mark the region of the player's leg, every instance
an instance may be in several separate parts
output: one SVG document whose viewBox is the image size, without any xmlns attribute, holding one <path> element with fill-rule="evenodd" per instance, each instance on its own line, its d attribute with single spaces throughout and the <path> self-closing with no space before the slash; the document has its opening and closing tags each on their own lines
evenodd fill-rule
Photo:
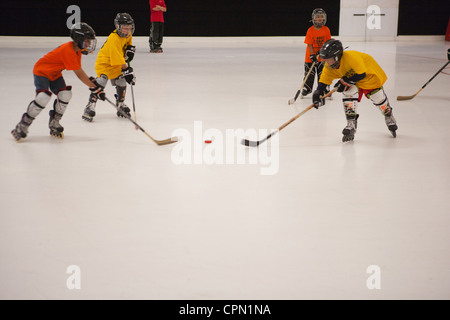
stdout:
<svg viewBox="0 0 450 320">
<path fill-rule="evenodd" d="M 357 122 L 359 115 L 357 112 L 359 91 L 357 86 L 352 85 L 349 89 L 343 92 L 343 105 L 347 123 L 346 127 L 342 130 L 343 136 L 342 141 L 345 142 L 354 140 L 354 136 L 356 132 L 357 128 Z"/>
<path fill-rule="evenodd" d="M 151 37 L 150 52 L 155 53 L 157 52 L 158 47 L 156 42 L 159 36 L 158 22 L 152 22 L 151 25 Z"/>
<path fill-rule="evenodd" d="M 159 22 L 159 31 L 157 43 L 158 47 L 158 52 L 161 53 L 163 52 L 162 45 L 163 41 L 164 29 L 164 24 L 163 22 Z"/>
<path fill-rule="evenodd" d="M 130 117 L 131 116 L 130 112 L 130 108 L 124 103 L 125 99 L 126 89 L 126 81 L 123 77 L 119 77 L 111 80 L 112 85 L 116 87 L 116 106 L 120 109 L 126 114 Z M 118 112 L 117 111 L 117 116 L 119 117 L 123 117 L 122 113 Z"/>
<path fill-rule="evenodd" d="M 151 21 L 150 25 L 149 38 L 149 45 L 150 51 L 151 53 L 154 48 L 153 39 L 153 24 Z"/>
<path fill-rule="evenodd" d="M 374 105 L 380 109 L 385 118 L 385 122 L 389 130 L 394 137 L 396 137 L 396 131 L 398 128 L 396 121 L 393 115 L 392 107 L 390 106 L 388 98 L 385 93 L 382 87 L 370 92 L 367 96 L 372 101 Z"/>
<path fill-rule="evenodd" d="M 29 103 L 27 110 L 22 116 L 21 120 L 11 132 L 16 141 L 19 141 L 27 136 L 29 127 L 35 119 L 46 106 L 49 102 L 51 98 L 52 93 L 49 89 L 49 81 L 47 78 L 39 76 L 34 76 L 34 81 L 36 88 L 36 95 L 34 100 Z"/>
<path fill-rule="evenodd" d="M 92 121 L 96 114 L 95 109 L 97 100 L 97 96 L 91 93 L 89 97 L 89 99 L 88 103 L 85 108 L 83 113 L 82 118 L 83 119 L 87 121 L 92 122 Z M 108 78 L 105 74 L 101 74 L 100 76 L 95 79 L 98 85 L 99 85 L 104 88 L 108 82 Z"/>
<path fill-rule="evenodd" d="M 313 88 L 314 82 L 314 81 L 316 74 L 315 68 L 314 68 L 309 75 L 305 82 L 304 86 L 302 90 L 301 97 L 302 98 L 307 95 L 311 93 Z M 305 62 L 304 67 L 304 77 L 306 77 L 312 66 L 312 63 Z"/>
<path fill-rule="evenodd" d="M 64 129 L 59 122 L 64 114 L 71 99 L 72 95 L 71 86 L 66 86 L 64 79 L 61 77 L 54 81 L 55 82 L 50 82 L 50 86 L 51 90 L 55 93 L 57 98 L 53 104 L 53 110 L 49 110 L 49 123 L 50 135 L 59 138 L 63 138 L 64 134 L 63 133 Z"/>
</svg>

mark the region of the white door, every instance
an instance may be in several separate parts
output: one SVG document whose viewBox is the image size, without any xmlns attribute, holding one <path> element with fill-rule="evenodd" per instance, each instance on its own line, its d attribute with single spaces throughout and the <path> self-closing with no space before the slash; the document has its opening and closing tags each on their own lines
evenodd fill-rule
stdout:
<svg viewBox="0 0 450 320">
<path fill-rule="evenodd" d="M 368 0 L 364 1 L 358 0 L 341 0 L 340 25 L 339 36 L 348 40 L 362 41 L 381 40 L 395 40 L 397 35 L 398 15 L 398 10 L 399 0 Z"/>
</svg>

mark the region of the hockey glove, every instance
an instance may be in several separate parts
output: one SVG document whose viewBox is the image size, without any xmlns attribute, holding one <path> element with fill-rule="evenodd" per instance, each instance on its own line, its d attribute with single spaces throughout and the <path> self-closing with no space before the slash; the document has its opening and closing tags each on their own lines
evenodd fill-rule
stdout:
<svg viewBox="0 0 450 320">
<path fill-rule="evenodd" d="M 136 48 L 135 46 L 129 45 L 128 45 L 125 50 L 125 57 L 126 63 L 130 63 L 133 59 L 135 54 Z"/>
<path fill-rule="evenodd" d="M 92 77 L 90 77 L 91 82 L 93 82 L 96 86 L 93 88 L 90 87 L 89 89 L 94 97 L 98 100 L 99 99 L 103 101 L 105 100 L 105 98 L 104 87 L 103 87 L 97 83 L 96 79 Z"/>
<path fill-rule="evenodd" d="M 127 83 L 131 85 L 135 85 L 136 79 L 136 78 L 133 73 L 133 69 L 132 67 L 128 67 L 128 68 L 122 70 L 122 76 L 126 81 Z"/>
<path fill-rule="evenodd" d="M 317 56 L 315 54 L 311 54 L 309 57 L 311 61 L 311 62 L 315 63 L 314 62 L 317 64 L 318 63 Z"/>
<path fill-rule="evenodd" d="M 338 89 L 336 91 L 341 93 L 347 90 L 353 85 L 355 84 L 355 82 L 350 80 L 345 76 L 344 76 L 333 86 Z"/>
<path fill-rule="evenodd" d="M 313 92 L 312 99 L 313 103 L 315 108 L 317 109 L 322 106 L 325 105 L 325 99 L 321 97 L 324 95 L 325 95 L 325 91 L 320 90 L 316 90 Z"/>
</svg>

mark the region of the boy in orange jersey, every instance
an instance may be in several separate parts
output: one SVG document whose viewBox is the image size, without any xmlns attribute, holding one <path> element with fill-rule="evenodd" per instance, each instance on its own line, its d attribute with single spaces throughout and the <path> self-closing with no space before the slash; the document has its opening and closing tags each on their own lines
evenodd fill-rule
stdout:
<svg viewBox="0 0 450 320">
<path fill-rule="evenodd" d="M 383 86 L 387 79 L 385 72 L 372 57 L 368 54 L 352 50 L 344 51 L 342 44 L 339 40 L 331 39 L 322 46 L 320 52 L 320 56 L 326 65 L 319 80 L 319 84 L 312 97 L 314 105 L 317 108 L 325 104 L 325 100 L 321 97 L 326 93 L 326 87 L 330 85 L 335 78 L 340 80 L 334 85 L 338 92 L 343 93 L 343 105 L 347 121 L 347 125 L 343 130 L 342 142 L 352 141 L 356 132 L 359 115 L 357 112 L 357 107 L 363 95 L 370 99 L 375 106 L 379 108 L 384 116 L 386 125 L 394 138 L 396 137 L 397 124 L 393 114 L 392 108 L 384 91 Z"/>
<path fill-rule="evenodd" d="M 110 79 L 112 84 L 116 89 L 116 104 L 119 109 L 123 111 L 126 115 L 130 116 L 130 109 L 124 104 L 127 83 L 134 85 L 136 80 L 133 72 L 133 68 L 129 67 L 129 62 L 134 58 L 135 48 L 132 44 L 132 38 L 135 28 L 134 20 L 129 13 L 118 13 L 115 18 L 114 23 L 116 28 L 108 37 L 106 41 L 100 50 L 97 57 L 95 68 L 97 75 L 97 83 L 104 88 Z M 87 105 L 81 118 L 91 123 L 95 114 L 95 108 L 97 100 L 96 96 L 91 94 Z M 123 117 L 122 113 L 117 112 L 117 117 Z"/>
<path fill-rule="evenodd" d="M 313 25 L 308 30 L 304 42 L 307 46 L 305 57 L 305 78 L 314 63 L 315 62 L 313 69 L 306 80 L 302 91 L 301 98 L 302 98 L 312 92 L 316 75 L 319 80 L 323 67 L 323 62 L 316 57 L 320 49 L 325 42 L 331 38 L 330 30 L 326 25 L 325 27 L 327 17 L 325 11 L 320 8 L 313 9 L 312 18 Z"/>
<path fill-rule="evenodd" d="M 71 28 L 70 35 L 73 41 L 65 43 L 47 54 L 36 62 L 33 70 L 36 93 L 35 99 L 29 104 L 27 110 L 23 115 L 21 120 L 11 132 L 16 141 L 18 142 L 27 136 L 28 132 L 28 128 L 34 120 L 46 106 L 50 100 L 53 92 L 56 96 L 52 109 L 49 113 L 50 117 L 49 123 L 50 135 L 59 138 L 64 138 L 63 130 L 64 129 L 59 122 L 63 115 L 72 96 L 71 86 L 67 86 L 62 75 L 62 70 L 72 70 L 82 82 L 88 86 L 94 96 L 104 100 L 104 93 L 101 87 L 95 81 L 91 81 L 81 67 L 81 54 L 85 54 L 92 53 L 95 49 L 96 45 L 95 32 L 88 24 L 82 22 L 76 24 Z"/>
</svg>

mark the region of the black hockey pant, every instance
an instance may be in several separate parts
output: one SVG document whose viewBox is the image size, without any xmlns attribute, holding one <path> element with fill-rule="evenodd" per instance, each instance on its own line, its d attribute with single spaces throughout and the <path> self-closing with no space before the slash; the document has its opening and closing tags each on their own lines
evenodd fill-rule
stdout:
<svg viewBox="0 0 450 320">
<path fill-rule="evenodd" d="M 151 24 L 149 41 L 150 49 L 156 49 L 160 48 L 163 41 L 164 29 L 164 23 L 162 22 L 152 22 Z"/>
<path fill-rule="evenodd" d="M 306 81 L 302 91 L 302 95 L 306 95 L 312 92 L 316 75 L 317 75 L 317 82 L 319 81 L 323 68 L 323 61 L 318 64 L 316 63 L 314 67 Z M 305 62 L 304 66 L 305 68 L 304 76 L 306 77 L 312 65 L 312 63 Z"/>
</svg>

